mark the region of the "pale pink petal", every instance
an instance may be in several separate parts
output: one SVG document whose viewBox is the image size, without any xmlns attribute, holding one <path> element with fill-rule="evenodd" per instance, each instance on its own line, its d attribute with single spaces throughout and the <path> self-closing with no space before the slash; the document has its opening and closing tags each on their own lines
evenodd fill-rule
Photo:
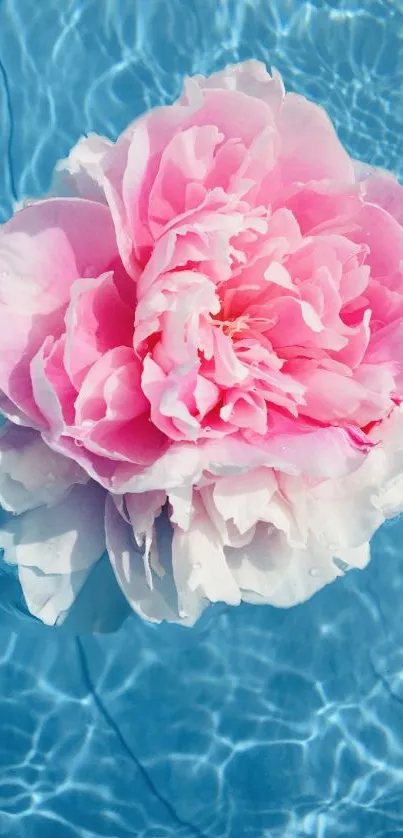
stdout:
<svg viewBox="0 0 403 838">
<path fill-rule="evenodd" d="M 76 423 L 78 427 L 86 422 L 88 427 L 102 419 L 120 420 L 123 422 L 136 417 L 147 411 L 148 403 L 143 393 L 140 382 L 141 372 L 141 364 L 131 348 L 124 346 L 117 346 L 100 355 L 83 380 L 75 404 Z M 115 405 L 117 399 L 118 410 Z"/>
<path fill-rule="evenodd" d="M 403 227 L 403 187 L 392 173 L 380 169 L 373 169 L 362 185 L 363 187 L 365 196 L 368 201 L 377 205 L 385 210 Z"/>
<path fill-rule="evenodd" d="M 231 423 L 234 427 L 250 429 L 258 434 L 264 435 L 267 430 L 267 408 L 266 403 L 260 394 L 253 392 L 244 391 L 239 388 L 226 391 L 223 399 L 223 403 L 220 409 L 220 416 L 223 421 Z"/>
<path fill-rule="evenodd" d="M 205 196 L 205 190 L 201 190 L 199 202 L 194 200 L 194 193 L 189 192 L 189 185 L 201 184 L 206 180 L 212 167 L 216 148 L 224 138 L 214 125 L 192 126 L 176 134 L 163 150 L 156 175 L 149 197 L 149 210 L 148 225 L 153 238 L 157 238 L 167 224 L 190 208 L 193 209 L 202 202 Z"/>
<path fill-rule="evenodd" d="M 346 183 L 353 183 L 355 178 L 352 161 L 340 142 L 333 126 L 324 109 L 297 94 L 287 93 L 278 118 L 278 128 L 281 146 L 281 172 L 284 186 L 297 182 L 333 178 Z"/>
<path fill-rule="evenodd" d="M 200 426 L 199 422 L 188 407 L 194 400 L 194 395 L 197 379 L 198 365 L 189 364 L 174 368 L 171 373 L 165 374 L 161 367 L 148 355 L 143 362 L 143 372 L 141 381 L 143 391 L 151 405 L 151 417 L 154 425 L 170 438 L 174 440 L 191 439 L 197 439 Z"/>
<path fill-rule="evenodd" d="M 281 76 L 275 69 L 269 74 L 264 63 L 256 60 L 249 60 L 236 65 L 229 65 L 222 70 L 214 73 L 209 78 L 198 75 L 185 79 L 185 91 L 181 101 L 192 104 L 201 101 L 197 98 L 199 90 L 210 89 L 236 90 L 246 95 L 263 101 L 268 104 L 274 116 L 278 116 L 285 94 L 284 87 Z"/>
<path fill-rule="evenodd" d="M 153 243 L 148 226 L 148 200 L 163 148 L 180 127 L 190 112 L 189 108 L 177 108 L 161 107 L 140 118 L 122 135 L 103 161 L 103 167 L 105 178 L 105 192 L 113 215 L 119 249 L 123 263 L 130 274 L 136 279 L 137 273 L 136 260 L 142 262 L 146 249 Z"/>
</svg>

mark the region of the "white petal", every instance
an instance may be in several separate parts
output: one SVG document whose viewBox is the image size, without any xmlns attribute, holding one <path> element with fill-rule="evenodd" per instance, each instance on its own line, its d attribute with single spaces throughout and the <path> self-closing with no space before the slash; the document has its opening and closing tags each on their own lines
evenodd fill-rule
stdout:
<svg viewBox="0 0 403 838">
<path fill-rule="evenodd" d="M 217 531 L 213 526 L 206 512 L 201 508 L 195 515 L 187 532 L 183 532 L 177 526 L 174 530 L 172 546 L 172 563 L 175 582 L 178 593 L 179 609 L 193 622 L 199 615 L 204 599 L 213 602 L 225 602 L 232 605 L 238 605 L 241 600 L 239 588 L 227 565 L 222 541 Z"/>
<path fill-rule="evenodd" d="M 151 492 L 136 494 L 125 494 L 125 502 L 127 511 L 135 540 L 138 547 L 143 550 L 143 561 L 146 580 L 149 587 L 153 588 L 153 582 L 152 571 L 150 561 L 150 554 L 153 542 L 154 532 L 154 521 L 160 514 L 163 506 L 166 500 L 166 494 L 162 491 L 155 491 Z M 153 557 L 158 566 L 157 556 Z"/>
<path fill-rule="evenodd" d="M 74 484 L 83 484 L 88 482 L 88 476 L 75 462 L 52 451 L 43 441 L 39 433 L 27 428 L 8 425 L 0 433 L 0 503 L 4 509 L 18 514 L 42 505 L 52 506 L 60 502 Z"/>
<path fill-rule="evenodd" d="M 136 546 L 132 530 L 120 514 L 111 497 L 109 495 L 106 502 L 105 523 L 107 548 L 112 566 L 121 589 L 132 609 L 145 619 L 154 622 L 165 620 L 172 622 L 180 622 L 177 609 L 176 592 L 173 585 L 172 574 L 166 573 L 162 579 L 155 579 L 152 589 L 148 586 L 145 574 L 142 553 Z M 166 552 L 170 551 L 169 536 L 164 547 Z"/>
<path fill-rule="evenodd" d="M 0 531 L 0 547 L 4 548 L 6 561 L 26 567 L 30 567 L 43 574 L 64 574 L 68 576 L 72 573 L 85 570 L 93 564 L 103 553 L 105 549 L 104 515 L 105 501 L 105 491 L 95 483 L 84 486 L 75 486 L 67 497 L 51 509 L 44 507 L 31 510 L 18 517 L 13 517 L 4 523 Z"/>
<path fill-rule="evenodd" d="M 70 574 L 60 575 L 50 575 L 42 573 L 34 567 L 19 566 L 19 577 L 28 609 L 36 617 L 49 626 L 62 621 L 79 593 L 90 572 L 90 568 Z"/>
<path fill-rule="evenodd" d="M 316 592 L 342 574 L 342 570 L 334 563 L 332 554 L 313 541 L 309 542 L 305 548 L 300 550 L 290 547 L 283 534 L 262 524 L 257 529 L 255 538 L 249 546 L 235 550 L 226 548 L 226 555 L 233 574 L 242 591 L 242 600 L 252 602 L 264 602 L 279 607 L 291 607 L 308 599 Z"/>
<path fill-rule="evenodd" d="M 170 519 L 173 524 L 177 524 L 180 528 L 184 530 L 188 529 L 190 523 L 192 511 L 192 505 L 193 487 L 190 485 L 184 485 L 184 486 L 169 490 L 169 502 L 172 508 Z"/>
<path fill-rule="evenodd" d="M 159 515 L 166 500 L 166 495 L 164 491 L 154 491 L 135 494 L 133 493 L 125 495 L 125 503 L 129 518 L 133 528 L 133 532 L 138 546 L 142 546 L 145 537 L 151 535 L 155 519 Z"/>
<path fill-rule="evenodd" d="M 90 134 L 86 137 L 82 137 L 73 148 L 67 158 L 57 163 L 49 195 L 58 196 L 75 196 L 106 203 L 103 185 L 103 174 L 101 164 L 104 157 L 114 143 L 96 134 Z"/>
<path fill-rule="evenodd" d="M 241 477 L 229 477 L 218 480 L 214 488 L 213 496 L 216 507 L 225 521 L 232 519 L 241 534 L 246 532 L 260 520 L 268 520 L 266 516 L 268 512 L 269 503 L 277 487 L 277 484 L 273 469 L 262 469 L 264 468 L 251 471 Z"/>
</svg>

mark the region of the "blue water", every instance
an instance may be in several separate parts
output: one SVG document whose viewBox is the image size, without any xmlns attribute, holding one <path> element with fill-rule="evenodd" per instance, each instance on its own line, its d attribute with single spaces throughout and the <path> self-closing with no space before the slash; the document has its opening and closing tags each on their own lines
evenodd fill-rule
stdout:
<svg viewBox="0 0 403 838">
<path fill-rule="evenodd" d="M 0 574 L 0 835 L 9 838 L 167 838 L 340 838 L 394 838 L 403 832 L 403 522 L 385 527 L 374 540 L 372 564 L 365 572 L 352 572 L 304 605 L 289 611 L 244 606 L 236 610 L 213 609 L 193 631 L 144 625 L 133 615 L 115 636 L 76 638 L 63 631 L 51 631 L 22 616 L 17 584 Z M 45 191 L 54 165 L 84 131 L 95 130 L 114 138 L 130 119 L 149 107 L 175 98 L 185 73 L 212 71 L 226 63 L 254 56 L 278 67 L 288 85 L 326 106 L 351 154 L 403 173 L 403 3 L 397 0 L 95 0 L 0 0 L 0 218 L 8 218 L 16 198 Z"/>
</svg>

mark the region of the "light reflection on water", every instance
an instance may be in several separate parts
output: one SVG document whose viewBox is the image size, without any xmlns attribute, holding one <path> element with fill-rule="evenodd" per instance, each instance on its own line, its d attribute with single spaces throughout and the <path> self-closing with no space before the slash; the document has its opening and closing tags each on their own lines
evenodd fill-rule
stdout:
<svg viewBox="0 0 403 838">
<path fill-rule="evenodd" d="M 116 636 L 77 639 L 62 631 L 53 632 L 20 615 L 19 591 L 13 578 L 0 572 L 0 835 L 12 838 L 178 837 L 280 838 L 356 836 L 360 838 L 393 838 L 403 832 L 403 647 L 401 546 L 403 523 L 386 527 L 374 541 L 372 564 L 366 572 L 352 572 L 306 604 L 287 612 L 267 608 L 213 609 L 193 631 L 144 625 L 133 616 Z M 254 56 L 278 67 L 289 86 L 326 105 L 352 155 L 394 169 L 402 178 L 403 78 L 403 13 L 400 2 L 321 0 L 309 3 L 298 0 L 103 0 L 44 0 L 0 1 L 0 217 L 10 215 L 13 198 L 45 190 L 53 165 L 85 131 L 94 130 L 114 137 L 137 113 L 177 96 L 184 73 L 210 72 L 228 62 Z"/>
</svg>

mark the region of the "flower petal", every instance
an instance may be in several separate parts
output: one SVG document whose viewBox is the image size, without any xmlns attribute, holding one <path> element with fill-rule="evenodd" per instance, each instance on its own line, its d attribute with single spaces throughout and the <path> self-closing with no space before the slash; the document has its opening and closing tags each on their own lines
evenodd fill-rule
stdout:
<svg viewBox="0 0 403 838">
<path fill-rule="evenodd" d="M 53 199 L 33 204 L 19 212 L 0 229 L 0 329 L 2 340 L 0 359 L 0 387 L 13 402 L 35 421 L 41 421 L 42 417 L 33 398 L 29 367 L 31 360 L 48 335 L 59 336 L 63 328 L 63 318 L 72 284 L 78 277 L 93 276 L 105 270 L 117 256 L 113 226 L 108 209 L 101 204 L 77 199 Z"/>
<path fill-rule="evenodd" d="M 0 502 L 3 508 L 16 514 L 44 505 L 51 507 L 60 502 L 74 484 L 84 484 L 88 482 L 88 476 L 75 462 L 52 451 L 43 441 L 39 433 L 26 428 L 7 425 L 0 435 Z"/>
<path fill-rule="evenodd" d="M 194 623 L 199 615 L 205 599 L 210 602 L 225 602 L 232 605 L 238 605 L 241 600 L 240 590 L 226 563 L 223 545 L 218 533 L 212 524 L 204 508 L 201 503 L 194 514 L 188 530 L 184 532 L 175 526 L 172 545 L 172 564 L 175 583 L 178 593 L 179 613 Z"/>
<path fill-rule="evenodd" d="M 86 137 L 81 137 L 70 152 L 67 158 L 61 160 L 56 164 L 55 171 L 50 190 L 50 195 L 61 197 L 66 196 L 82 197 L 88 200 L 106 203 L 103 180 L 102 162 L 112 145 L 111 141 L 95 133 L 91 133 Z"/>
<path fill-rule="evenodd" d="M 65 499 L 50 509 L 46 507 L 35 508 L 18 517 L 13 517 L 2 525 L 0 532 L 0 545 L 5 551 L 6 561 L 20 566 L 35 568 L 39 574 L 66 575 L 87 569 L 101 556 L 105 549 L 105 533 L 103 524 L 105 501 L 105 491 L 94 483 L 83 486 L 74 486 Z"/>
<path fill-rule="evenodd" d="M 133 610 L 145 619 L 156 623 L 166 620 L 170 622 L 180 622 L 177 609 L 176 593 L 172 579 L 172 574 L 166 574 L 161 578 L 156 578 L 152 588 L 148 585 L 145 573 L 142 554 L 135 543 L 132 529 L 119 512 L 112 498 L 108 496 L 106 504 L 105 522 L 107 547 L 111 563 L 117 579 L 123 593 Z M 169 523 L 166 527 L 164 549 L 170 553 Z"/>
</svg>

